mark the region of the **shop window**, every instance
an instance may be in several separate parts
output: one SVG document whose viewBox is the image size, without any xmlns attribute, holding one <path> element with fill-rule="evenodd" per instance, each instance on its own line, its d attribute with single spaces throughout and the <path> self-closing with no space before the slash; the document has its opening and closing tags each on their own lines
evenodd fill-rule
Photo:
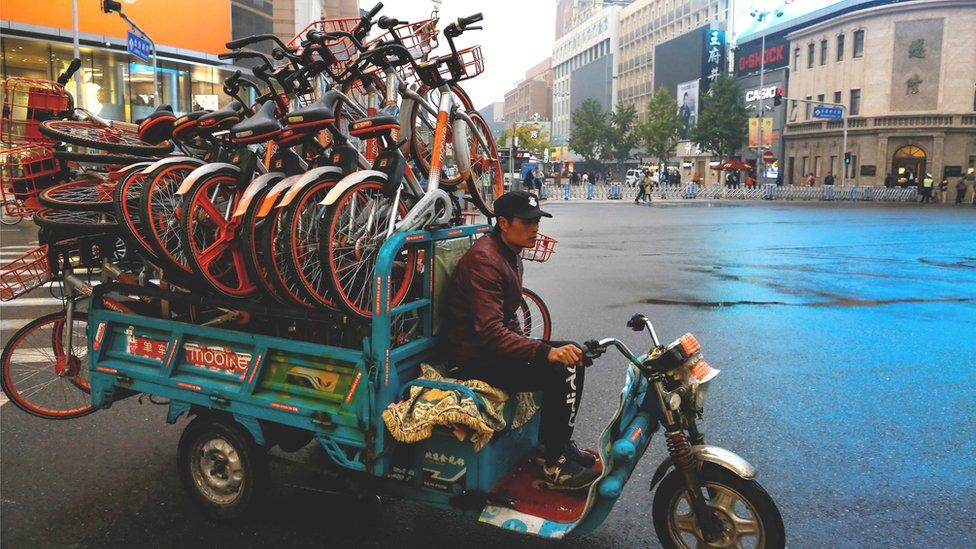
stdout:
<svg viewBox="0 0 976 549">
<path fill-rule="evenodd" d="M 817 99 L 818 102 L 823 103 L 825 100 L 825 94 L 818 94 Z"/>
<path fill-rule="evenodd" d="M 828 41 L 823 39 L 820 43 L 820 64 L 821 66 L 825 65 L 827 61 L 828 45 Z"/>
<path fill-rule="evenodd" d="M 836 37 L 836 61 L 842 61 L 844 56 L 845 40 L 845 34 L 841 34 Z"/>
<path fill-rule="evenodd" d="M 814 64 L 815 46 L 812 42 L 808 46 L 807 58 L 808 56 L 807 68 L 813 68 Z"/>
<path fill-rule="evenodd" d="M 854 32 L 853 37 L 853 57 L 858 58 L 863 57 L 864 51 L 864 30 L 859 30 Z"/>
<path fill-rule="evenodd" d="M 842 92 L 840 91 L 835 91 L 834 94 L 833 98 L 833 102 L 836 104 L 840 104 L 842 101 Z"/>
<path fill-rule="evenodd" d="M 133 62 L 128 64 L 129 88 L 129 100 L 131 108 L 130 115 L 132 120 L 136 120 L 144 118 L 154 111 L 155 94 L 153 88 L 153 77 L 152 66 Z"/>
<path fill-rule="evenodd" d="M 822 173 L 821 169 L 822 169 L 822 156 L 814 156 L 814 165 L 813 172 L 815 177 L 819 178 Z"/>
<path fill-rule="evenodd" d="M 4 36 L 0 41 L 3 57 L 3 74 L 6 76 L 52 80 L 50 52 L 48 44 L 40 41 L 16 39 Z"/>
</svg>

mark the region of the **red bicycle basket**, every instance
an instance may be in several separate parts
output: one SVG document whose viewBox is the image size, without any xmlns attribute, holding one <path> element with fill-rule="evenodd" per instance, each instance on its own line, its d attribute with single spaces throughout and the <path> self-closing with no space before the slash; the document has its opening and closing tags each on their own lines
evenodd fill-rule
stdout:
<svg viewBox="0 0 976 549">
<path fill-rule="evenodd" d="M 59 161 L 55 159 L 53 149 L 42 145 L 29 145 L 8 149 L 0 149 L 0 194 L 5 212 L 9 215 L 22 217 L 30 215 L 41 209 L 37 196 L 41 190 L 57 182 L 61 167 Z"/>
<path fill-rule="evenodd" d="M 49 266 L 47 254 L 48 246 L 45 244 L 26 253 L 0 268 L 0 301 L 6 302 L 24 294 L 50 281 L 52 277 Z"/>
<path fill-rule="evenodd" d="M 41 134 L 38 128 L 40 122 L 60 115 L 68 109 L 69 97 L 62 86 L 52 81 L 14 77 L 10 77 L 3 80 L 1 92 L 2 116 L 0 116 L 0 141 L 7 144 L 38 143 L 50 143 L 51 139 Z"/>
<path fill-rule="evenodd" d="M 521 256 L 524 260 L 542 262 L 546 262 L 555 251 L 555 245 L 559 240 L 542 233 L 538 233 L 535 247 L 523 249 Z"/>
<path fill-rule="evenodd" d="M 480 45 L 464 49 L 458 51 L 456 56 L 449 54 L 441 57 L 436 61 L 439 73 L 444 80 L 449 81 L 460 81 L 472 78 L 482 73 L 484 69 L 484 60 Z"/>
</svg>

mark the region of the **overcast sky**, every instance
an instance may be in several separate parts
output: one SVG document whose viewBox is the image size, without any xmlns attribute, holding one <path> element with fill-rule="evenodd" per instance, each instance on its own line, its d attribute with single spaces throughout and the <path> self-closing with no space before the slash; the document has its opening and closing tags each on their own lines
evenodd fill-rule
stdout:
<svg viewBox="0 0 976 549">
<path fill-rule="evenodd" d="M 456 43 L 459 48 L 480 44 L 485 57 L 485 71 L 475 78 L 461 84 L 472 98 L 476 108 L 480 108 L 494 101 L 502 101 L 505 93 L 524 77 L 525 71 L 551 55 L 554 38 L 555 12 L 555 0 L 489 0 L 485 2 L 474 2 L 466 0 L 445 0 L 441 5 L 441 30 L 452 20 L 481 11 L 484 15 L 483 30 L 470 31 L 458 39 Z M 429 17 L 433 3 L 428 0 L 383 0 L 384 7 L 380 14 L 405 20 L 416 21 Z M 375 0 L 360 0 L 360 7 L 367 10 L 374 5 Z M 448 51 L 446 42 L 441 34 L 440 52 Z"/>
</svg>

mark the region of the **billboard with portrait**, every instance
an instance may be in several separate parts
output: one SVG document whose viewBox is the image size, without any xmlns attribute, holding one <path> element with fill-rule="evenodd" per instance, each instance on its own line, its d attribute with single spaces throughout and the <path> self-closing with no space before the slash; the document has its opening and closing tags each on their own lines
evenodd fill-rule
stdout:
<svg viewBox="0 0 976 549">
<path fill-rule="evenodd" d="M 679 139 L 684 140 L 690 139 L 690 132 L 697 122 L 699 99 L 699 79 L 686 82 L 677 85 L 676 95 L 678 107 L 678 113 L 681 124 L 678 131 Z"/>
</svg>

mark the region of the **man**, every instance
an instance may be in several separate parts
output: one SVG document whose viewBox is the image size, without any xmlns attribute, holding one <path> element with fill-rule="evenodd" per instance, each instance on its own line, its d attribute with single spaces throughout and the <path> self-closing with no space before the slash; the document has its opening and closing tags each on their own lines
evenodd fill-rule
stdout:
<svg viewBox="0 0 976 549">
<path fill-rule="evenodd" d="M 833 174 L 831 172 L 827 172 L 829 173 L 825 176 L 823 183 L 826 186 L 833 186 L 835 182 L 835 178 Z"/>
<path fill-rule="evenodd" d="M 921 202 L 924 203 L 932 203 L 932 195 L 934 183 L 934 179 L 930 173 L 926 173 L 922 181 L 923 190 Z"/>
<path fill-rule="evenodd" d="M 453 376 L 460 379 L 478 379 L 509 392 L 543 391 L 542 404 L 540 460 L 547 485 L 554 489 L 573 490 L 587 487 L 600 476 L 592 467 L 596 461 L 593 455 L 579 450 L 571 438 L 582 392 L 585 370 L 581 362 L 583 357 L 581 348 L 570 342 L 542 341 L 525 337 L 516 321 L 516 312 L 521 302 L 523 265 L 520 252 L 535 245 L 541 217 L 553 217 L 538 207 L 538 198 L 526 192 L 508 192 L 494 202 L 494 210 L 498 217 L 493 231 L 475 242 L 458 263 L 448 288 L 442 324 L 445 328 L 444 341 Z"/>
</svg>

